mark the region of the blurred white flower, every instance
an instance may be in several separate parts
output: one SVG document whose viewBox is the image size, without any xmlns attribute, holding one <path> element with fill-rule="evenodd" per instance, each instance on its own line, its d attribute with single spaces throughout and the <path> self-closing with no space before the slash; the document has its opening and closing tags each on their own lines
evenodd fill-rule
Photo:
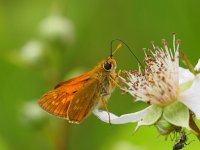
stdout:
<svg viewBox="0 0 200 150">
<path fill-rule="evenodd" d="M 21 111 L 22 116 L 21 119 L 26 122 L 36 122 L 40 121 L 44 119 L 46 115 L 41 109 L 37 103 L 37 101 L 33 100 L 31 101 L 29 101 L 25 103 Z"/>
<path fill-rule="evenodd" d="M 190 110 L 194 113 L 197 118 L 200 119 L 200 91 L 199 93 L 200 85 L 200 74 L 194 75 L 187 69 L 179 67 L 179 42 L 176 46 L 175 36 L 174 34 L 173 46 L 173 50 L 170 48 L 168 48 L 166 41 L 163 41 L 164 45 L 164 48 L 160 48 L 153 46 L 154 50 L 150 50 L 150 55 L 145 54 L 145 60 L 146 66 L 143 72 L 140 66 L 138 71 L 131 72 L 125 71 L 126 79 L 121 78 L 124 83 L 129 87 L 122 90 L 129 93 L 138 101 L 142 101 L 146 103 L 150 104 L 150 106 L 138 112 L 119 116 L 110 113 L 111 119 L 111 124 L 120 124 L 132 122 L 138 122 L 136 129 L 143 125 L 151 125 L 156 124 L 158 129 L 161 134 L 167 134 L 171 132 L 171 130 L 176 129 L 173 127 L 181 127 L 191 130 L 190 123 L 191 119 L 190 114 Z M 105 122 L 109 123 L 109 118 L 107 112 L 103 111 L 95 110 L 93 113 L 100 119 Z M 169 127 L 166 131 L 163 132 L 165 126 Z M 194 68 L 198 68 L 199 64 Z"/>
<path fill-rule="evenodd" d="M 43 20 L 40 24 L 39 29 L 40 34 L 45 38 L 51 40 L 53 40 L 58 39 L 63 41 L 61 42 L 68 43 L 72 43 L 74 40 L 74 27 L 71 21 L 67 18 L 60 15 L 51 15 Z"/>
<path fill-rule="evenodd" d="M 31 40 L 33 41 L 30 41 L 23 46 L 20 53 L 19 54 L 20 59 L 24 62 L 29 64 L 33 64 L 37 63 L 40 58 L 41 60 L 41 56 L 42 57 L 44 53 L 44 49 L 43 44 L 39 41 L 35 40 Z"/>
</svg>

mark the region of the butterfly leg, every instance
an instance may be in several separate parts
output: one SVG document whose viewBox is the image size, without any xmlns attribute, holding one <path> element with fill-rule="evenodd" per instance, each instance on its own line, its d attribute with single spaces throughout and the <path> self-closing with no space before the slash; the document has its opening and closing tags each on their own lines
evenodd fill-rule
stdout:
<svg viewBox="0 0 200 150">
<path fill-rule="evenodd" d="M 114 78 L 112 77 L 114 80 L 117 80 L 120 76 L 122 72 L 120 69 L 116 74 L 116 76 Z"/>
<path fill-rule="evenodd" d="M 120 70 L 119 70 L 116 76 L 117 78 L 121 75 L 122 71 Z"/>
<path fill-rule="evenodd" d="M 115 79 L 112 78 L 114 77 L 109 76 L 109 78 L 115 85 L 117 87 L 121 89 L 121 86 L 117 83 Z"/>
<path fill-rule="evenodd" d="M 108 114 L 109 119 L 109 123 L 111 126 L 110 112 L 109 114 L 108 108 L 106 104 L 106 102 L 103 98 L 101 95 L 100 99 L 103 106 L 103 108 L 104 106 Z"/>
</svg>

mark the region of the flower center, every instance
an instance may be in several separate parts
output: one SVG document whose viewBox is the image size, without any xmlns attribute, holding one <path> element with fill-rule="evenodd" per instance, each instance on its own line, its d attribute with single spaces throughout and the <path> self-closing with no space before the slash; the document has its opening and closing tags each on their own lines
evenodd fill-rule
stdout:
<svg viewBox="0 0 200 150">
<path fill-rule="evenodd" d="M 153 44 L 154 50 L 154 51 L 151 50 L 149 51 L 151 55 L 148 55 L 145 53 L 146 56 L 144 60 L 146 66 L 143 72 L 139 67 L 139 71 L 130 72 L 126 72 L 126 75 L 127 79 L 123 81 L 130 87 L 124 91 L 126 91 L 133 95 L 136 99 L 137 100 L 141 100 L 151 104 L 160 105 L 166 105 L 170 103 L 176 99 L 177 97 L 179 84 L 178 77 L 178 50 L 176 50 L 172 51 L 172 50 L 168 48 L 168 47 L 165 41 L 164 48 L 156 48 Z"/>
</svg>

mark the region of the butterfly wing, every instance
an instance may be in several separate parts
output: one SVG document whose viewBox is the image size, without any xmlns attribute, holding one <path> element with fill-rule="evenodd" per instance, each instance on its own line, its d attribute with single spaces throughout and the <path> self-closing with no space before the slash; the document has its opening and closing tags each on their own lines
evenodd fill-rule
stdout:
<svg viewBox="0 0 200 150">
<path fill-rule="evenodd" d="M 54 115 L 62 117 L 67 119 L 67 111 L 72 100 L 75 95 L 84 85 L 90 77 L 90 72 L 88 72 L 80 76 L 69 80 L 61 83 L 55 87 L 55 89 L 49 92 L 42 96 L 38 103 L 39 103 L 40 106 L 49 113 Z"/>
<path fill-rule="evenodd" d="M 82 89 L 75 94 L 70 104 L 67 114 L 68 114 L 68 118 L 71 122 L 76 123 L 80 123 L 93 109 L 98 103 L 100 98 L 99 89 L 99 80 L 95 78 L 90 78 L 92 79 L 89 79 Z"/>
<path fill-rule="evenodd" d="M 94 70 L 90 71 L 82 75 L 71 79 L 64 82 L 59 83 L 56 87 L 55 85 L 55 89 L 61 87 L 62 86 L 66 86 L 64 85 L 68 86 L 73 85 L 78 83 L 87 81 L 90 77 L 91 75 L 94 71 L 92 71 Z"/>
</svg>

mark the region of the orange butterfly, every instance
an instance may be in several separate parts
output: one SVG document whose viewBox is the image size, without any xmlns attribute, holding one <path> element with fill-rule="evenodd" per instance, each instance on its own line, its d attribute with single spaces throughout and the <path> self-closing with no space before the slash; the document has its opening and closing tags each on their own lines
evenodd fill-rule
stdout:
<svg viewBox="0 0 200 150">
<path fill-rule="evenodd" d="M 61 83 L 56 86 L 55 89 L 49 92 L 42 96 L 38 103 L 44 110 L 53 115 L 55 115 L 68 120 L 70 123 L 74 123 L 78 124 L 79 123 L 98 106 L 100 100 L 108 112 L 106 105 L 106 101 L 110 96 L 114 88 L 117 84 L 116 62 L 113 56 L 114 52 L 121 47 L 121 42 L 117 47 L 117 48 L 108 58 L 104 60 L 92 70 L 82 75 Z"/>
</svg>

